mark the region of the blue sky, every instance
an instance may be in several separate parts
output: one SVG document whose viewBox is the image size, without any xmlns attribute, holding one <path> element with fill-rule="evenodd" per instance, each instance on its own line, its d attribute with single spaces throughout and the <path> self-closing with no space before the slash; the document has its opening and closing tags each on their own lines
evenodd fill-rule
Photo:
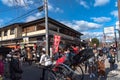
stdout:
<svg viewBox="0 0 120 80">
<path fill-rule="evenodd" d="M 49 10 L 48 13 L 49 17 L 50 17 L 65 24 L 74 29 L 78 31 L 83 33 L 85 38 L 94 37 L 99 37 L 103 36 L 103 31 L 104 27 L 107 27 L 112 26 L 116 27 L 116 23 L 118 26 L 118 13 L 117 0 L 48 0 L 48 6 Z M 28 22 L 39 18 L 44 17 L 44 12 L 38 12 L 37 10 L 30 15 L 28 15 L 25 17 L 15 21 L 11 22 L 8 21 L 10 21 L 34 9 L 35 9 L 40 6 L 43 5 L 42 0 L 0 0 L 0 25 L 3 26 L 11 24 L 17 22 Z"/>
</svg>

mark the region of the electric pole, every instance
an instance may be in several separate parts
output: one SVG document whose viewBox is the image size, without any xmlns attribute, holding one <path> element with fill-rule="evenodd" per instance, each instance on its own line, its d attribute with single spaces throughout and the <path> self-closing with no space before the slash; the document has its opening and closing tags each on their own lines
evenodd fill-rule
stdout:
<svg viewBox="0 0 120 80">
<path fill-rule="evenodd" d="M 50 49 L 49 45 L 50 47 L 49 42 L 49 34 L 48 21 L 48 0 L 44 0 L 44 4 L 45 14 L 45 23 L 46 35 L 45 34 L 46 38 L 46 55 L 47 53 L 50 57 Z"/>
<path fill-rule="evenodd" d="M 120 0 L 118 0 L 118 12 L 119 24 L 119 32 L 118 30 L 119 36 L 119 42 L 120 40 Z"/>
</svg>

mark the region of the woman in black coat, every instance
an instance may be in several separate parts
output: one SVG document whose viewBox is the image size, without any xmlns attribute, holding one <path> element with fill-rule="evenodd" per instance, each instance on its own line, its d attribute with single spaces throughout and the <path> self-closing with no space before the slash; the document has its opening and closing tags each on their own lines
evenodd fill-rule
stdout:
<svg viewBox="0 0 120 80">
<path fill-rule="evenodd" d="M 10 66 L 10 76 L 11 80 L 20 80 L 22 76 L 21 75 L 23 71 L 22 70 L 19 63 L 19 55 L 18 54 L 14 54 L 12 58 L 11 59 L 10 64 L 9 68 Z"/>
</svg>

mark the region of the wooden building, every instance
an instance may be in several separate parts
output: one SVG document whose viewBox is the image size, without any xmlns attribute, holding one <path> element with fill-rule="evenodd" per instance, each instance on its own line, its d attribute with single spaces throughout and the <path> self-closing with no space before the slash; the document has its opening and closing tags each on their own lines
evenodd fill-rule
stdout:
<svg viewBox="0 0 120 80">
<path fill-rule="evenodd" d="M 45 26 L 45 18 L 42 18 L 34 21 L 33 21 L 25 23 L 16 23 L 0 28 L 0 45 L 11 47 L 14 47 L 18 44 L 22 45 L 27 44 L 29 46 L 33 46 L 35 43 L 39 45 L 42 45 L 43 42 L 44 44 L 46 31 Z M 53 36 L 56 35 L 57 35 L 61 36 L 61 42 L 59 43 L 64 44 L 71 44 L 75 43 L 76 44 L 80 44 L 80 36 L 83 34 L 79 32 L 59 22 L 51 18 L 48 18 L 49 35 L 49 39 L 51 46 L 53 42 Z"/>
</svg>

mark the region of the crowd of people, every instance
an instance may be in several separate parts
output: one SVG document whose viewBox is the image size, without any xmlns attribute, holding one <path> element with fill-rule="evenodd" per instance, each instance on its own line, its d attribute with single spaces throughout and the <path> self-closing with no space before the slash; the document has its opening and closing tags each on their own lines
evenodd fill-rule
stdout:
<svg viewBox="0 0 120 80">
<path fill-rule="evenodd" d="M 105 64 L 105 60 L 108 59 L 110 64 L 110 69 L 113 70 L 114 70 L 115 59 L 117 52 L 117 48 L 113 45 L 109 47 L 106 47 L 105 43 L 101 49 L 98 49 L 97 45 L 95 43 L 92 47 L 87 44 L 88 45 L 82 46 L 71 45 L 64 47 L 66 48 L 59 48 L 58 52 L 53 54 L 53 55 L 51 58 L 49 55 L 45 54 L 45 48 L 39 48 L 39 51 L 37 48 L 33 47 L 26 47 L 22 49 L 18 48 L 17 49 L 13 49 L 5 56 L 7 57 L 2 57 L 2 55 L 0 55 L 0 78 L 4 78 L 3 77 L 8 75 L 8 70 L 6 69 L 5 68 L 4 63 L 8 62 L 7 63 L 9 64 L 9 76 L 11 80 L 19 80 L 23 77 L 22 76 L 21 74 L 23 73 L 22 66 L 23 63 L 26 62 L 29 64 L 27 65 L 32 65 L 32 62 L 39 63 L 39 65 L 45 66 L 49 66 L 50 65 L 54 62 L 56 62 L 56 65 L 58 65 L 58 63 L 63 63 L 68 65 L 72 63 L 70 62 L 74 62 L 73 57 L 78 54 L 82 54 L 81 51 L 89 48 L 93 50 L 94 55 L 93 55 L 83 62 L 81 63 L 85 65 L 85 70 L 86 74 L 88 71 L 90 78 L 92 78 L 97 76 L 99 77 L 105 77 L 106 75 Z M 97 71 L 97 75 L 96 74 Z"/>
</svg>

